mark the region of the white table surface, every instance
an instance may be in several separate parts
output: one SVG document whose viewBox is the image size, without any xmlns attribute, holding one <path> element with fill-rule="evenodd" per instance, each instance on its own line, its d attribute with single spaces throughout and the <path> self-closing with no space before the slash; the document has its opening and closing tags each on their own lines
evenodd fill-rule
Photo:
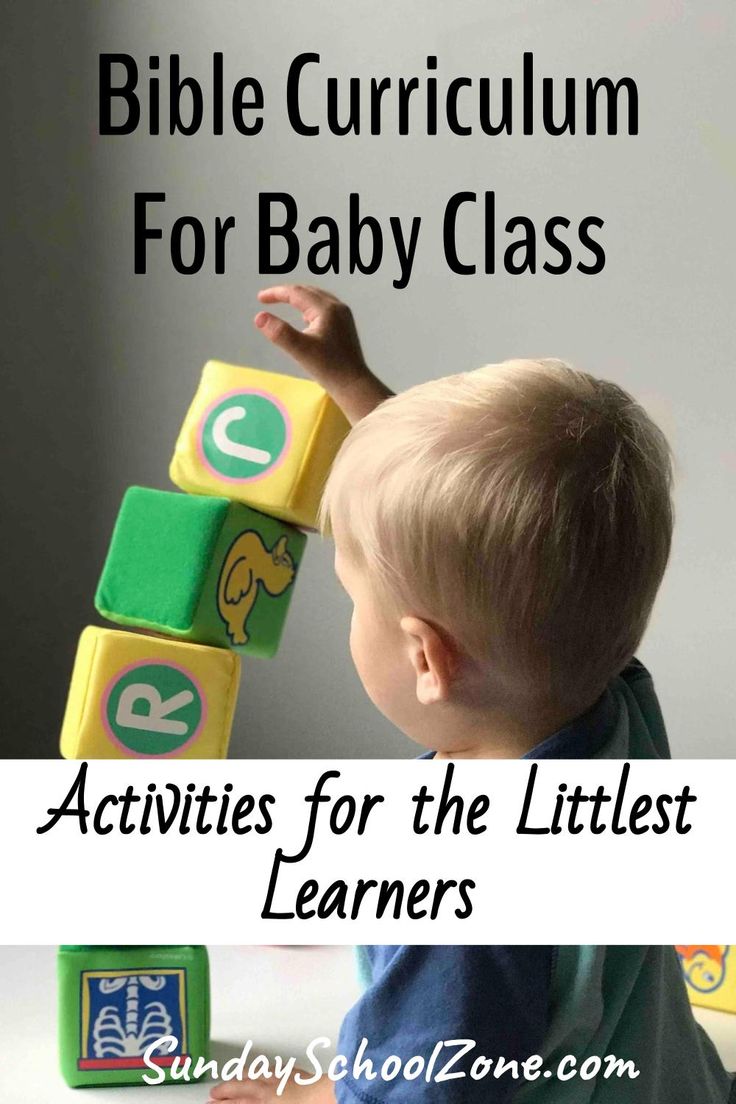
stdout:
<svg viewBox="0 0 736 1104">
<path fill-rule="evenodd" d="M 310 1040 L 325 1034 L 335 1043 L 342 1016 L 358 994 L 350 947 L 210 947 L 212 990 L 212 1055 L 221 1062 L 240 1053 L 246 1040 L 253 1039 L 254 1051 L 300 1057 Z M 0 1100 L 52 1104 L 74 1100 L 79 1104 L 102 1104 L 140 1101 L 146 1086 L 106 1087 L 80 1092 L 66 1087 L 58 1070 L 56 1032 L 56 947 L 41 946 L 0 948 Z M 736 1070 L 736 1016 L 696 1008 L 696 1016 L 715 1043 L 727 1068 Z M 155 1101 L 207 1101 L 206 1083 L 157 1085 Z"/>
</svg>

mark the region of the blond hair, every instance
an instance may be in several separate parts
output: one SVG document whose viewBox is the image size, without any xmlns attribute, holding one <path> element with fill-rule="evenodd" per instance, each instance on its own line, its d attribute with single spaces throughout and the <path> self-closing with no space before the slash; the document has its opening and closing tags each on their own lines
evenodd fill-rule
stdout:
<svg viewBox="0 0 736 1104">
<path fill-rule="evenodd" d="M 488 660 L 529 697 L 583 708 L 630 659 L 643 634 L 669 555 L 672 527 L 670 453 L 664 436 L 643 410 L 623 389 L 553 360 L 514 360 L 422 384 L 387 400 L 355 426 L 344 443 L 327 482 L 322 507 L 323 532 L 339 529 L 348 556 L 363 565 L 400 611 L 420 616 L 445 629 L 476 660 Z"/>
</svg>

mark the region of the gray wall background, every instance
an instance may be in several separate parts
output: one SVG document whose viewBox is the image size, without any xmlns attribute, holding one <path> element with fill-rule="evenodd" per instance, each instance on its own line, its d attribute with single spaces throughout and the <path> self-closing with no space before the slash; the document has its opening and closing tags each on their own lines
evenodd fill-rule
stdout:
<svg viewBox="0 0 736 1104">
<path fill-rule="evenodd" d="M 593 4 L 585 0 L 474 0 L 453 5 L 427 0 L 380 5 L 353 0 L 284 0 L 265 6 L 230 0 L 50 4 L 28 0 L 6 8 L 2 19 L 0 125 L 3 137 L 2 358 L 2 755 L 54 756 L 78 631 L 95 617 L 91 599 L 121 495 L 130 483 L 167 487 L 167 466 L 178 429 L 205 360 L 212 357 L 279 370 L 293 370 L 251 327 L 259 278 L 256 253 L 256 197 L 260 190 L 290 190 L 304 220 L 330 213 L 347 227 L 347 194 L 359 190 L 366 213 L 423 217 L 419 251 L 410 287 L 396 292 L 390 258 L 373 277 L 340 275 L 323 281 L 354 308 L 370 364 L 395 388 L 512 355 L 555 355 L 621 383 L 645 402 L 670 436 L 678 462 L 678 525 L 673 559 L 641 654 L 656 676 L 676 755 L 731 756 L 734 750 L 736 622 L 734 477 L 736 473 L 733 348 L 735 127 L 734 8 L 727 0 Z M 296 137 L 285 120 L 284 85 L 289 60 L 305 49 L 322 53 L 324 76 L 422 74 L 427 53 L 439 55 L 439 75 L 518 74 L 523 50 L 534 50 L 538 72 L 558 76 L 634 75 L 640 88 L 640 137 L 482 137 Z M 415 748 L 377 715 L 363 694 L 347 653 L 349 605 L 332 578 L 331 548 L 315 537 L 310 540 L 282 651 L 276 661 L 246 663 L 231 753 L 236 756 L 408 756 Z M 256 75 L 266 88 L 266 123 L 260 137 L 97 136 L 97 56 L 102 50 L 133 53 L 145 74 L 148 54 L 181 53 L 183 70 L 207 82 L 211 53 L 224 50 L 227 75 Z M 605 219 L 606 267 L 600 276 L 453 276 L 441 253 L 441 211 L 453 191 L 496 189 L 501 217 L 598 214 Z M 193 213 L 210 226 L 217 214 L 238 219 L 227 275 L 176 276 L 164 247 L 151 248 L 148 276 L 133 276 L 132 202 L 135 190 L 166 190 L 170 217 Z M 292 279 L 315 282 L 302 267 Z"/>
</svg>

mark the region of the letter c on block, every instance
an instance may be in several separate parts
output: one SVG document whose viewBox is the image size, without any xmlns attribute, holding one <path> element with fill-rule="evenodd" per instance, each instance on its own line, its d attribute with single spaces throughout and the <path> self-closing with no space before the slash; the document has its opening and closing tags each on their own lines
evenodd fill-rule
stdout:
<svg viewBox="0 0 736 1104">
<path fill-rule="evenodd" d="M 222 411 L 215 419 L 212 426 L 212 437 L 216 446 L 222 453 L 256 464 L 266 466 L 272 462 L 272 455 L 268 451 L 234 441 L 229 437 L 227 431 L 231 423 L 242 420 L 248 415 L 244 406 L 232 406 Z"/>
</svg>

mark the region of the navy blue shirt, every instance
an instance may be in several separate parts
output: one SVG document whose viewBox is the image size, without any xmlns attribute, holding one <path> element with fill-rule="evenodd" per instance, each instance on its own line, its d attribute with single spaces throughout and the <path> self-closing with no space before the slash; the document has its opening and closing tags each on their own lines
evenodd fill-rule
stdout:
<svg viewBox="0 0 736 1104">
<path fill-rule="evenodd" d="M 392 1054 L 418 1072 L 415 1079 L 370 1077 L 368 1067 L 335 1083 L 338 1104 L 502 1104 L 518 1098 L 518 1103 L 625 1104 L 725 1104 L 733 1084 L 711 1044 L 692 1017 L 677 957 L 672 947 L 430 946 L 391 946 L 358 947 L 364 993 L 343 1021 L 337 1048 L 349 1063 L 359 1051 L 377 1074 Z M 592 708 L 537 745 L 524 758 L 669 758 L 669 746 L 650 673 L 635 659 L 610 684 Z M 640 1076 L 631 1081 L 558 1080 L 555 1074 L 526 1083 L 510 1076 L 427 1080 L 427 1065 L 440 1042 L 455 1040 L 476 1043 L 448 1072 L 465 1074 L 479 1058 L 522 1062 L 538 1054 L 550 1070 L 569 1053 L 581 1064 L 586 1057 L 611 1055 L 636 1061 Z M 434 1066 L 435 1073 L 460 1052 L 460 1045 L 443 1047 Z M 544 902 L 540 901 L 540 937 L 543 933 Z"/>
<path fill-rule="evenodd" d="M 555 951 L 549 946 L 401 946 L 362 947 L 364 980 L 372 978 L 363 995 L 347 1015 L 341 1028 L 338 1050 L 351 1061 L 365 1038 L 367 1042 L 364 1053 L 377 1071 L 391 1054 L 406 1062 L 419 1055 L 428 1063 L 438 1042 L 446 1042 L 434 1065 L 435 1075 L 452 1059 L 457 1059 L 448 1074 L 467 1073 L 480 1053 L 494 1059 L 500 1055 L 520 1062 L 542 1050 L 546 1032 L 549 988 Z M 519 1083 L 511 1078 L 472 1080 L 468 1077 L 426 1083 L 426 1067 L 417 1080 L 406 1080 L 400 1075 L 390 1081 L 350 1076 L 336 1084 L 338 1102 L 355 1104 L 355 1098 L 368 1104 L 387 1101 L 391 1104 L 411 1104 L 456 1101 L 501 1103 L 512 1099 Z M 459 1044 L 464 1040 L 477 1042 L 478 1047 L 461 1056 Z"/>
</svg>

